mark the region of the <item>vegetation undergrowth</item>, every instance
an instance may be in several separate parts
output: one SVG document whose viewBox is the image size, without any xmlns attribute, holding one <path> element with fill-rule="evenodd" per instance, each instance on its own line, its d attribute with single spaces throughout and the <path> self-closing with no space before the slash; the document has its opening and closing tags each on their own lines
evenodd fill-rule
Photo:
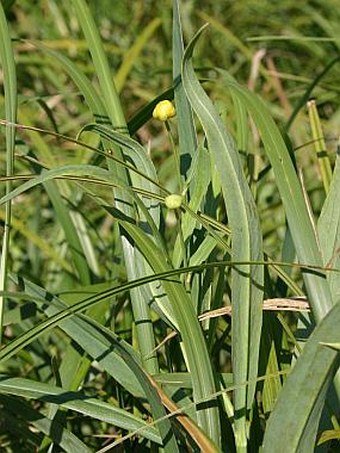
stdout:
<svg viewBox="0 0 340 453">
<path fill-rule="evenodd" d="M 1 181 L 0 216 L 2 223 L 0 286 L 0 450 L 5 452 L 66 451 L 175 451 L 280 452 L 335 451 L 339 448 L 340 242 L 339 90 L 336 77 L 340 62 L 336 2 L 282 2 L 281 10 L 270 2 L 161 2 L 123 2 L 72 0 L 68 7 L 54 0 L 36 2 L 0 1 L 0 93 Z"/>
</svg>

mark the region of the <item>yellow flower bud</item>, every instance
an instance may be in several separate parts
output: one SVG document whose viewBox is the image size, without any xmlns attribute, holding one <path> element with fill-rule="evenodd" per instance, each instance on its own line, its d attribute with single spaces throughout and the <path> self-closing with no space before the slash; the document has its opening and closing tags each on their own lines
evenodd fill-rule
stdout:
<svg viewBox="0 0 340 453">
<path fill-rule="evenodd" d="M 171 210 L 177 209 L 181 207 L 183 198 L 181 195 L 175 194 L 171 194 L 165 198 L 165 204 L 168 209 L 173 209 Z"/>
<path fill-rule="evenodd" d="M 171 101 L 167 100 L 163 100 L 163 101 L 158 102 L 156 106 L 153 111 L 153 117 L 163 122 L 168 120 L 168 119 L 173 117 L 176 115 L 176 111 Z"/>
</svg>

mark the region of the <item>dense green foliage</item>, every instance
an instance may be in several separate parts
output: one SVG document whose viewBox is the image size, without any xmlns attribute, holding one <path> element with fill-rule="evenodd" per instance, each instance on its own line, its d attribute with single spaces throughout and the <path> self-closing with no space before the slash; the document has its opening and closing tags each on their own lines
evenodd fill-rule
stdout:
<svg viewBox="0 0 340 453">
<path fill-rule="evenodd" d="M 76 0 L 0 1 L 0 198 L 1 240 L 0 299 L 0 452 L 55 451 L 159 451 L 298 452 L 335 451 L 339 448 L 340 238 L 339 84 L 340 43 L 338 30 L 340 14 L 336 1 L 170 1 Z M 154 108 L 162 100 L 172 100 L 176 115 L 167 102 L 153 117 Z"/>
</svg>

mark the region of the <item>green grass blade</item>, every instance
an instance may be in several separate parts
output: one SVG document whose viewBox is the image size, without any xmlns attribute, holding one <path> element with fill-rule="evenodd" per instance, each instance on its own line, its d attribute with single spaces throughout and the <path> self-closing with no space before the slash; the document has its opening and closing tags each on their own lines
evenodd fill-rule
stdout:
<svg viewBox="0 0 340 453">
<path fill-rule="evenodd" d="M 5 14 L 2 6 L 0 3 L 0 61 L 3 71 L 3 79 L 5 102 L 5 110 L 6 120 L 10 123 L 15 123 L 17 114 L 17 92 L 16 69 L 10 34 Z M 12 210 L 10 201 L 6 202 L 5 221 L 1 251 L 0 268 L 0 291 L 6 290 L 7 271 L 9 254 L 11 217 Z M 6 175 L 9 176 L 13 174 L 14 166 L 14 154 L 16 129 L 12 126 L 7 124 L 5 133 L 6 137 Z M 0 295 L 0 344 L 2 340 L 3 325 L 4 307 L 4 298 Z M 7 194 L 11 192 L 11 181 L 6 182 L 5 193 Z"/>
<path fill-rule="evenodd" d="M 321 256 L 313 228 L 309 216 L 299 181 L 283 138 L 263 102 L 256 95 L 234 83 L 228 81 L 228 86 L 240 99 L 251 114 L 259 131 L 268 157 L 271 163 L 274 173 L 277 186 L 281 196 L 287 219 L 299 261 L 310 265 L 321 266 L 322 262 Z M 314 315 L 317 321 L 321 320 L 330 309 L 333 303 L 328 284 L 324 275 L 304 272 L 303 276 Z"/>
<path fill-rule="evenodd" d="M 92 357 L 96 359 L 107 372 L 130 392 L 137 397 L 144 397 L 143 390 L 134 376 L 123 361 L 114 350 L 107 353 L 111 343 L 104 336 L 87 324 L 83 319 L 73 316 L 65 319 L 61 327 L 78 345 Z M 70 307 L 58 297 L 48 292 L 39 286 L 26 279 L 11 276 L 15 284 L 21 284 L 27 298 L 33 300 L 39 309 L 42 309 L 49 318 L 58 318 L 63 311 L 65 314 L 76 307 L 79 302 L 74 301 L 73 305 Z M 10 355 L 18 353 L 21 348 L 29 344 L 45 332 L 47 323 L 35 326 L 33 336 L 31 335 L 32 331 L 23 334 L 5 346 L 1 350 L 0 354 L 5 354 L 10 351 Z M 133 357 L 135 361 L 140 362 L 140 357 L 138 353 L 122 340 L 123 345 Z M 50 305 L 46 308 L 45 301 L 50 299 Z M 96 295 L 98 291 L 96 285 L 92 291 Z M 90 304 L 87 308 L 91 308 L 94 304 Z M 99 302 L 104 303 L 105 297 Z M 89 287 L 87 291 L 91 292 Z"/>
<path fill-rule="evenodd" d="M 87 323 L 94 328 L 110 341 L 111 344 L 108 350 L 108 353 L 112 348 L 116 349 L 117 353 L 124 361 L 129 368 L 134 374 L 143 389 L 149 404 L 150 404 L 152 414 L 155 419 L 160 419 L 157 425 L 162 440 L 164 451 L 167 453 L 176 453 L 179 451 L 176 441 L 174 431 L 172 428 L 170 420 L 166 416 L 166 412 L 161 400 L 160 396 L 155 388 L 152 384 L 145 369 L 134 359 L 133 354 L 129 353 L 130 347 L 125 347 L 120 338 L 109 330 L 96 322 L 92 319 L 88 318 Z"/>
<path fill-rule="evenodd" d="M 105 106 L 107 114 L 111 121 L 113 126 L 122 132 L 126 131 L 127 128 L 124 116 L 119 99 L 118 94 L 113 81 L 113 78 L 99 33 L 88 6 L 85 0 L 71 0 L 73 5 L 81 27 L 85 36 L 88 46 L 99 81 L 102 101 Z"/>
<path fill-rule="evenodd" d="M 81 440 L 68 430 L 57 420 L 51 420 L 41 412 L 33 408 L 22 400 L 5 395 L 0 395 L 0 404 L 6 408 L 6 422 L 11 424 L 10 430 L 14 430 L 18 427 L 20 432 L 17 432 L 18 439 L 25 439 L 26 443 L 25 448 L 37 441 L 37 437 L 29 438 L 32 433 L 32 425 L 36 432 L 43 433 L 57 445 L 61 447 L 66 453 L 72 453 L 75 451 L 80 451 L 86 453 L 91 453 L 92 450 L 87 447 Z M 24 425 L 18 420 L 19 416 L 24 421 Z M 36 447 L 36 451 L 39 447 L 39 438 Z"/>
<path fill-rule="evenodd" d="M 178 236 L 174 247 L 173 262 L 174 266 L 179 267 L 184 258 L 180 244 L 182 238 L 185 243 L 189 240 L 195 228 L 198 224 L 197 218 L 190 213 L 192 212 L 197 213 L 199 210 L 203 201 L 204 196 L 207 192 L 208 186 L 211 180 L 211 167 L 209 154 L 206 148 L 199 146 L 196 151 L 196 153 L 193 157 L 186 184 L 190 184 L 190 201 L 188 206 L 190 211 L 186 209 L 184 213 L 181 213 L 181 221 L 182 237 Z M 193 185 L 189 182 L 193 181 Z M 197 178 L 198 173 L 200 177 Z"/>
<path fill-rule="evenodd" d="M 0 205 L 5 203 L 39 184 L 41 184 L 59 177 L 68 175 L 81 176 L 87 175 L 106 180 L 110 177 L 110 173 L 106 170 L 99 167 L 88 165 L 82 165 L 69 165 L 55 168 L 51 170 L 45 171 L 41 174 L 22 184 L 7 195 L 3 196 L 0 200 Z"/>
<path fill-rule="evenodd" d="M 326 396 L 327 390 L 337 369 L 339 354 L 334 350 L 320 344 L 321 342 L 330 343 L 336 343 L 340 341 L 340 304 L 336 304 L 319 324 L 307 342 L 302 353 L 286 381 L 276 405 L 269 419 L 264 438 L 264 453 L 299 452 L 314 451 L 318 425 Z M 287 416 L 287 414 L 294 414 L 294 416 Z"/>
<path fill-rule="evenodd" d="M 149 427 L 145 421 L 130 413 L 111 404 L 106 403 L 98 399 L 89 397 L 80 392 L 70 392 L 66 389 L 61 388 L 53 385 L 22 378 L 10 378 L 4 375 L 0 376 L 0 394 L 6 394 L 24 398 L 44 401 L 46 403 L 52 403 L 64 408 L 78 412 L 89 417 L 97 419 L 129 431 L 139 430 L 142 429 L 143 436 L 159 444 L 161 443 L 161 438 L 154 427 Z"/>
<path fill-rule="evenodd" d="M 178 452 L 178 447 L 175 438 L 174 431 L 168 418 L 165 418 L 166 412 L 161 401 L 160 396 L 152 384 L 145 369 L 135 360 L 134 355 L 130 352 L 131 348 L 124 345 L 121 338 L 114 334 L 108 329 L 104 327 L 91 318 L 86 318 L 87 324 L 92 327 L 108 341 L 109 341 L 110 345 L 104 354 L 108 354 L 113 349 L 115 349 L 117 354 L 122 358 L 128 367 L 134 374 L 135 377 L 143 389 L 147 399 L 151 407 L 152 416 L 156 419 L 161 419 L 158 423 L 159 432 L 162 440 L 164 451 L 168 453 Z"/>
<path fill-rule="evenodd" d="M 318 161 L 320 170 L 321 177 L 326 194 L 328 193 L 332 177 L 332 171 L 330 162 L 327 151 L 324 135 L 322 129 L 321 123 L 316 104 L 315 100 L 310 100 L 307 104 L 310 125 L 312 134 L 312 138 L 314 143 L 314 147 Z"/>
<path fill-rule="evenodd" d="M 143 146 L 128 136 L 115 131 L 105 126 L 97 124 L 88 124 L 83 128 L 81 132 L 86 131 L 90 131 L 98 133 L 102 139 L 121 147 L 124 153 L 124 159 L 131 163 L 140 173 L 130 173 L 131 183 L 134 188 L 139 188 L 157 195 L 160 193 L 160 187 L 156 170 L 152 161 Z M 160 219 L 160 205 L 149 199 L 143 199 L 142 197 L 143 202 L 148 210 L 156 226 L 159 227 Z"/>
<path fill-rule="evenodd" d="M 69 316 L 80 303 L 76 303 L 73 307 L 66 308 L 58 298 L 48 293 L 36 285 L 23 279 L 13 278 L 15 282 L 24 285 L 24 289 L 38 297 L 35 302 L 42 304 L 49 317 L 49 321 L 64 320 L 59 326 L 72 338 L 94 359 L 125 388 L 140 397 L 145 395 L 151 406 L 154 417 L 162 419 L 166 414 L 159 396 L 141 365 L 140 357 L 133 348 L 112 332 L 94 320 L 84 315 L 77 317 Z M 1 349 L 0 356 L 6 351 L 13 355 L 18 352 L 35 338 L 50 329 L 52 325 L 50 322 L 43 321 Z M 169 420 L 165 419 L 158 424 L 165 450 L 170 453 L 177 451 L 177 447 Z M 44 304 L 45 299 L 49 299 L 49 305 Z M 104 296 L 101 300 L 102 302 L 108 297 Z M 90 304 L 86 308 L 94 305 Z"/>
<path fill-rule="evenodd" d="M 338 155 L 331 182 L 330 189 L 320 215 L 317 226 L 318 235 L 320 244 L 320 248 L 322 252 L 323 262 L 326 267 L 336 268 L 340 268 L 340 204 L 338 199 L 340 190 L 340 157 Z M 339 302 L 340 298 L 340 278 L 332 273 L 327 274 L 331 292 L 335 302 Z"/>
<path fill-rule="evenodd" d="M 105 107 L 101 98 L 96 90 L 90 81 L 86 76 L 71 60 L 61 53 L 52 49 L 37 41 L 33 41 L 29 40 L 28 42 L 35 46 L 38 49 L 49 56 L 53 62 L 57 61 L 72 79 L 84 97 L 87 105 L 93 114 L 95 120 L 99 123 L 105 123 L 109 122 Z"/>
<path fill-rule="evenodd" d="M 203 29 L 188 44 L 183 61 L 183 82 L 188 98 L 204 129 L 213 161 L 221 183 L 223 196 L 225 200 L 232 234 L 232 256 L 234 260 L 257 261 L 262 259 L 262 241 L 258 217 L 255 204 L 243 172 L 241 162 L 233 141 L 208 97 L 200 85 L 192 67 L 191 59 L 194 46 Z M 238 269 L 233 269 L 232 282 L 233 329 L 232 335 L 233 365 L 234 380 L 236 385 L 249 380 L 253 381 L 257 376 L 257 371 L 262 320 L 262 308 L 263 268 L 249 266 L 242 269 L 242 274 Z M 247 388 L 237 388 L 234 399 L 235 411 L 235 429 L 236 443 L 240 450 L 246 449 L 246 409 L 251 407 L 255 390 L 255 385 L 250 385 L 247 392 Z"/>
<path fill-rule="evenodd" d="M 163 281 L 162 285 L 172 306 L 183 342 L 188 367 L 191 373 L 192 379 L 194 400 L 199 400 L 200 398 L 209 397 L 215 390 L 215 385 L 209 357 L 202 331 L 195 313 L 193 304 L 181 282 L 178 280 L 173 282 Z M 141 229 L 134 225 L 126 222 L 120 222 L 130 237 L 132 237 L 135 243 L 156 273 L 163 272 L 171 269 L 164 259 L 163 253 L 156 247 L 154 243 Z M 210 438 L 218 444 L 220 441 L 219 416 L 217 407 L 204 408 L 198 412 L 198 416 L 199 424 Z"/>
<path fill-rule="evenodd" d="M 183 178 L 185 178 L 191 165 L 197 146 L 197 140 L 193 118 L 191 107 L 186 96 L 181 78 L 181 64 L 184 51 L 184 47 L 180 17 L 179 2 L 178 0 L 173 0 L 173 41 L 172 46 L 173 68 L 173 78 L 174 96 L 176 109 L 179 145 L 181 174 Z"/>
</svg>

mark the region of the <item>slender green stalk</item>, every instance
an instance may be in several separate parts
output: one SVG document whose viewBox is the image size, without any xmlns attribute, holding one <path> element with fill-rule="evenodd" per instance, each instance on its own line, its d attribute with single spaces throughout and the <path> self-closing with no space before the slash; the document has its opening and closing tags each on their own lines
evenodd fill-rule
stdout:
<svg viewBox="0 0 340 453">
<path fill-rule="evenodd" d="M 17 90 L 16 71 L 14 57 L 9 29 L 7 25 L 5 14 L 2 6 L 0 2 L 0 60 L 3 68 L 5 107 L 6 120 L 10 123 L 16 123 L 17 107 Z M 4 291 L 6 287 L 10 240 L 11 216 L 11 201 L 6 202 L 6 208 L 4 230 L 1 254 L 0 271 L 0 291 Z M 11 125 L 6 125 L 6 175 L 9 176 L 13 174 L 14 164 L 14 159 L 15 139 L 16 129 Z M 0 345 L 2 340 L 4 308 L 4 297 L 0 294 Z M 11 193 L 11 180 L 6 181 L 5 190 L 6 194 Z"/>
<path fill-rule="evenodd" d="M 319 117 L 315 100 L 310 100 L 307 104 L 308 111 L 314 146 L 319 165 L 321 176 L 322 181 L 326 194 L 328 194 L 332 178 L 332 171 L 330 161 L 328 155 L 325 141 L 322 129 L 321 122 Z"/>
<path fill-rule="evenodd" d="M 176 179 L 177 179 L 178 191 L 180 193 L 182 193 L 182 183 L 180 165 L 180 156 L 178 148 L 176 145 L 170 126 L 170 125 L 167 120 L 166 122 L 165 120 L 165 125 L 166 129 L 173 153 L 175 163 Z"/>
</svg>

